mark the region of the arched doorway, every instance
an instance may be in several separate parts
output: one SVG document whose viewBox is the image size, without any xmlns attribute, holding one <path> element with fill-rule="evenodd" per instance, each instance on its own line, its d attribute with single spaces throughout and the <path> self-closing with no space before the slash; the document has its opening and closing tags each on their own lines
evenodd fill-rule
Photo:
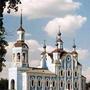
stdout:
<svg viewBox="0 0 90 90">
<path fill-rule="evenodd" d="M 15 82 L 13 78 L 11 81 L 11 90 L 15 90 Z"/>
</svg>

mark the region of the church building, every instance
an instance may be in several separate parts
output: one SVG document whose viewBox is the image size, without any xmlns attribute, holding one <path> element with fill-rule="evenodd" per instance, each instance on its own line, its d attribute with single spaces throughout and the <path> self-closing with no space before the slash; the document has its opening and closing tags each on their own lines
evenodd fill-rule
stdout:
<svg viewBox="0 0 90 90">
<path fill-rule="evenodd" d="M 23 29 L 22 22 L 22 13 L 21 15 L 20 23 L 20 27 L 17 31 L 17 35 L 18 37 L 16 42 L 12 50 L 12 65 L 9 69 L 9 90 L 86 90 L 85 87 L 86 79 L 82 74 L 82 66 L 79 61 L 78 58 L 78 54 L 76 48 L 75 42 L 74 42 L 72 51 L 66 51 L 63 46 L 63 41 L 62 39 L 60 30 L 58 30 L 59 32 L 57 33 L 55 45 L 56 48 L 52 51 L 48 53 L 46 49 L 47 47 L 45 43 L 44 42 L 43 48 L 43 52 L 41 52 L 40 65 L 39 67 L 30 67 L 29 64 L 30 59 L 28 57 L 29 55 L 28 50 L 29 52 L 29 48 L 28 46 L 25 42 L 25 30 Z"/>
</svg>

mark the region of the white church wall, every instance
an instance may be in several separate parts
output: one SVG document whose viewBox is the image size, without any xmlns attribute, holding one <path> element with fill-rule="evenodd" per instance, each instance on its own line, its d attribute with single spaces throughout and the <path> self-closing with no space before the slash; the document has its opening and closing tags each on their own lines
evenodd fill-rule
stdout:
<svg viewBox="0 0 90 90">
<path fill-rule="evenodd" d="M 52 62 L 52 60 L 48 54 L 47 57 L 47 61 L 46 61 L 48 69 L 49 70 L 54 73 L 55 73 L 55 66 Z"/>
<path fill-rule="evenodd" d="M 11 80 L 14 80 L 15 82 L 15 90 L 17 90 L 17 68 L 13 67 L 11 68 L 9 68 L 9 90 L 11 89 Z"/>
<path fill-rule="evenodd" d="M 18 70 L 17 73 L 17 90 L 22 90 L 22 72 Z"/>
<path fill-rule="evenodd" d="M 27 81 L 28 79 L 27 78 L 27 74 L 28 73 L 24 72 L 22 74 L 22 90 L 28 90 L 27 85 L 28 85 Z"/>
</svg>

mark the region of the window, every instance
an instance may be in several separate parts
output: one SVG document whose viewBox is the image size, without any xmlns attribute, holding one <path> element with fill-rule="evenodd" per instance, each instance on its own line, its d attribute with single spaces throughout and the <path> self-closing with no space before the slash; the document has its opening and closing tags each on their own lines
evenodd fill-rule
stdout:
<svg viewBox="0 0 90 90">
<path fill-rule="evenodd" d="M 71 56 L 69 54 L 67 57 L 67 61 L 70 61 L 71 60 Z"/>
<path fill-rule="evenodd" d="M 63 87 L 63 81 L 61 81 L 61 87 Z"/>
<path fill-rule="evenodd" d="M 55 87 L 55 81 L 53 81 L 53 87 Z"/>
<path fill-rule="evenodd" d="M 67 74 L 68 74 L 69 77 L 70 75 L 70 71 L 69 69 Z"/>
<path fill-rule="evenodd" d="M 75 82 L 75 88 L 77 88 L 77 82 Z"/>
<path fill-rule="evenodd" d="M 63 76 L 63 70 L 61 70 L 61 76 Z"/>
<path fill-rule="evenodd" d="M 70 90 L 70 83 L 68 83 L 68 90 Z"/>
<path fill-rule="evenodd" d="M 23 62 L 25 62 L 25 53 L 23 53 Z"/>
<path fill-rule="evenodd" d="M 17 59 L 18 63 L 20 60 L 20 53 L 17 53 L 17 57 L 18 61 Z"/>
<path fill-rule="evenodd" d="M 39 88 L 41 85 L 41 81 L 39 79 L 38 84 Z"/>
<path fill-rule="evenodd" d="M 75 70 L 75 76 L 77 76 L 77 72 Z"/>
<path fill-rule="evenodd" d="M 31 80 L 31 85 L 33 88 L 34 84 L 34 80 Z"/>
<path fill-rule="evenodd" d="M 48 87 L 49 86 L 49 82 L 47 80 L 46 82 L 46 86 Z"/>
<path fill-rule="evenodd" d="M 15 82 L 12 78 L 11 83 L 11 90 L 15 90 Z"/>
</svg>

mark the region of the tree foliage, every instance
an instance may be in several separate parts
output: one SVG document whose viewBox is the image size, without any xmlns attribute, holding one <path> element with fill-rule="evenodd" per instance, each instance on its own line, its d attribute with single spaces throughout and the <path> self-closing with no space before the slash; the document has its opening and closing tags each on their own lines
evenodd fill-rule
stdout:
<svg viewBox="0 0 90 90">
<path fill-rule="evenodd" d="M 86 83 L 86 90 L 89 90 L 90 88 L 90 82 Z"/>
<path fill-rule="evenodd" d="M 8 90 L 8 80 L 6 79 L 1 79 L 0 82 L 0 90 Z"/>
<path fill-rule="evenodd" d="M 20 2 L 21 4 L 20 0 L 0 0 L 0 73 L 2 71 L 3 67 L 4 65 L 5 67 L 4 61 L 5 63 L 5 56 L 6 52 L 7 52 L 5 48 L 8 44 L 6 40 L 5 39 L 5 29 L 3 25 L 3 14 L 4 10 L 6 7 L 6 3 L 8 3 L 7 6 L 8 4 L 7 8 L 7 12 L 10 13 L 11 8 L 12 9 L 16 11 L 18 11 L 18 6 L 17 6 Z"/>
</svg>

